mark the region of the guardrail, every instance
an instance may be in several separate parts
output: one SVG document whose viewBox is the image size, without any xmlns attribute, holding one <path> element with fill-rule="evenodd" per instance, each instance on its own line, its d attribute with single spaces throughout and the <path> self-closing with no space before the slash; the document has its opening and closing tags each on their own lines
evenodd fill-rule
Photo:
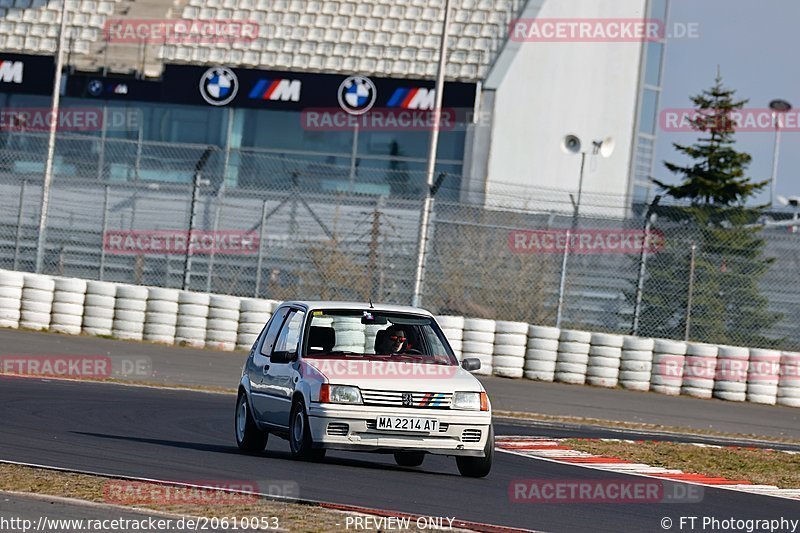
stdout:
<svg viewBox="0 0 800 533">
<path fill-rule="evenodd" d="M 477 357 L 483 365 L 476 374 L 607 387 L 615 387 L 668 394 L 800 407 L 800 353 L 627 336 L 556 328 L 524 323 L 452 316 L 437 316 L 438 321 L 458 357 Z M 0 327 L 47 330 L 70 334 L 103 335 L 123 339 L 206 347 L 224 350 L 249 350 L 279 301 L 41 275 L 0 270 Z"/>
</svg>

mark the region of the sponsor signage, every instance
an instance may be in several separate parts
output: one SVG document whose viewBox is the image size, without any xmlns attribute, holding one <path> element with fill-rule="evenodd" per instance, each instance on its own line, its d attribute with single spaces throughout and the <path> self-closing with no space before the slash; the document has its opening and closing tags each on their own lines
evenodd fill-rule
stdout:
<svg viewBox="0 0 800 533">
<path fill-rule="evenodd" d="M 430 80 L 393 79 L 368 76 L 356 73 L 346 75 L 241 69 L 221 66 L 165 65 L 162 87 L 161 101 L 187 104 L 301 111 L 311 108 L 339 108 L 352 115 L 364 114 L 374 108 L 385 109 L 432 110 L 435 102 L 434 82 Z M 473 108 L 476 86 L 472 83 L 448 82 L 445 86 L 443 108 Z"/>
<path fill-rule="evenodd" d="M 17 54 L 0 53 L 0 93 L 20 93 L 36 95 L 48 95 L 52 94 L 55 67 L 53 56 L 37 56 Z"/>
<path fill-rule="evenodd" d="M 103 77 L 87 73 L 77 73 L 68 76 L 66 87 L 66 95 L 70 97 L 87 98 L 96 98 L 100 100 L 124 100 L 157 101 L 161 99 L 161 83 L 158 81 L 144 80 L 126 77 Z"/>
</svg>

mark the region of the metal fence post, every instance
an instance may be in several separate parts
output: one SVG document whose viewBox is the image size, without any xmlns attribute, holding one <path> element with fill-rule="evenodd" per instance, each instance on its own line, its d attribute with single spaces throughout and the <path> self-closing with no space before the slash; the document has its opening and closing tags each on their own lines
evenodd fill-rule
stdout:
<svg viewBox="0 0 800 533">
<path fill-rule="evenodd" d="M 98 181 L 103 181 L 104 177 L 105 157 L 107 134 L 107 105 L 103 105 L 103 113 L 101 134 L 101 138 L 99 143 L 98 160 L 97 177 Z"/>
<path fill-rule="evenodd" d="M 215 213 L 213 225 L 213 233 L 215 242 L 218 242 L 218 238 L 217 234 L 219 230 L 219 224 L 225 189 L 225 179 L 223 176 L 223 181 L 220 187 L 216 200 Z M 211 283 L 215 258 L 216 246 L 213 246 L 209 255 L 206 288 L 206 292 L 211 292 Z"/>
<path fill-rule="evenodd" d="M 182 287 L 183 290 L 189 290 L 191 274 L 192 242 L 192 238 L 194 233 L 196 222 L 196 213 L 197 209 L 196 205 L 199 198 L 199 188 L 201 179 L 201 175 L 198 171 L 194 177 L 193 182 L 189 216 L 189 225 L 187 237 L 186 250 L 184 261 L 184 275 Z"/>
<path fill-rule="evenodd" d="M 102 238 L 101 252 L 99 266 L 99 280 L 103 281 L 104 277 L 106 254 L 106 237 L 108 225 L 108 220 L 110 196 L 110 189 L 107 184 L 104 188 L 104 203 L 102 221 L 102 231 L 101 240 Z"/>
<path fill-rule="evenodd" d="M 570 245 L 571 235 L 571 229 L 566 232 L 566 242 L 563 255 L 562 253 L 562 262 L 560 275 L 556 322 L 555 327 L 560 329 L 562 321 L 565 290 L 566 276 Z"/>
<path fill-rule="evenodd" d="M 257 261 L 256 281 L 254 297 L 258 298 L 260 293 L 260 289 L 262 274 L 263 251 L 264 243 L 264 238 L 266 222 L 267 208 L 267 200 L 265 199 L 262 205 L 261 220 L 259 232 L 258 254 Z"/>
<path fill-rule="evenodd" d="M 693 300 L 694 282 L 696 262 L 696 255 L 697 245 L 693 244 L 691 247 L 690 263 L 689 282 L 687 300 L 687 304 L 685 320 L 685 331 L 684 340 L 688 342 L 690 337 L 691 319 L 691 313 Z"/>
<path fill-rule="evenodd" d="M 22 229 L 22 225 L 24 206 L 24 198 L 27 185 L 27 180 L 23 180 L 20 190 L 19 203 L 15 241 L 15 246 L 13 266 L 13 270 L 18 270 L 19 258 L 19 253 Z"/>
</svg>

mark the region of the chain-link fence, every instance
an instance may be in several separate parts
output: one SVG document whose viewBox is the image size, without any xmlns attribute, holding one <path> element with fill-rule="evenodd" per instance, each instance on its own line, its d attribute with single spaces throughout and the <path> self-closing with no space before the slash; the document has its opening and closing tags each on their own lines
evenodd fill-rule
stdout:
<svg viewBox="0 0 800 533">
<path fill-rule="evenodd" d="M 42 273 L 278 299 L 349 299 L 408 304 L 412 299 L 420 211 L 425 177 L 394 162 L 382 168 L 336 164 L 329 156 L 289 157 L 259 152 L 65 135 L 59 135 Z M 586 194 L 579 218 L 564 210 L 504 208 L 501 195 L 487 194 L 480 203 L 459 197 L 460 177 L 446 176 L 435 200 L 421 304 L 433 311 L 579 328 L 723 343 L 794 348 L 800 346 L 800 249 L 800 235 L 785 227 L 760 230 L 710 229 L 660 216 L 648 227 L 643 214 L 619 218 L 603 216 L 608 198 L 597 204 Z M 45 141 L 41 134 L 7 133 L 0 156 L 0 267 L 32 272 L 35 268 Z M 506 190 L 508 199 L 521 196 Z"/>
</svg>

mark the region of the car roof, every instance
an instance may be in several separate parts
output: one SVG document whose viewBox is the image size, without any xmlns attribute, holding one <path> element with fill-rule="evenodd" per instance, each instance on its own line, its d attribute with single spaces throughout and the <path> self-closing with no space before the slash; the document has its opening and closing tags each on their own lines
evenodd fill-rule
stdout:
<svg viewBox="0 0 800 533">
<path fill-rule="evenodd" d="M 379 311 L 416 314 L 420 315 L 433 316 L 430 312 L 424 309 L 414 307 L 388 304 L 371 304 L 367 302 L 343 301 L 305 300 L 293 300 L 286 301 L 281 304 L 293 305 L 303 307 L 310 310 L 322 309 Z"/>
</svg>

